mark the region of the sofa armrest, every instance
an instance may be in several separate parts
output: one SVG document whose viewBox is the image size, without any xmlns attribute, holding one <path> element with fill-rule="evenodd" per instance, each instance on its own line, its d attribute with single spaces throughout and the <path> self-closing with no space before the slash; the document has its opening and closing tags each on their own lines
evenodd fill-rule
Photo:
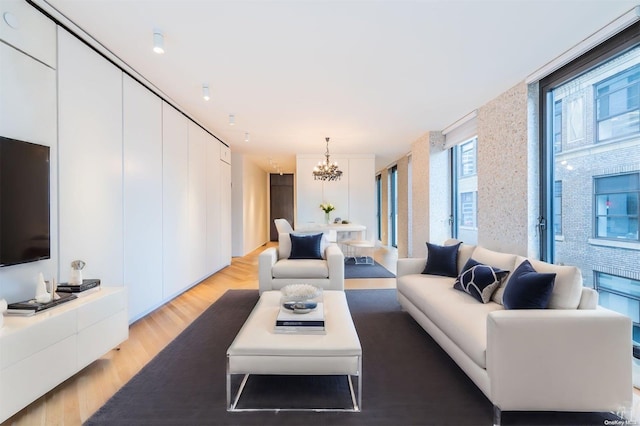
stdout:
<svg viewBox="0 0 640 426">
<path fill-rule="evenodd" d="M 490 312 L 487 322 L 487 341 L 486 364 L 490 380 L 491 398 L 494 405 L 503 410 L 588 411 L 615 411 L 629 409 L 632 405 L 632 324 L 630 318 L 603 308 L 589 310 L 506 310 Z"/>
<path fill-rule="evenodd" d="M 325 249 L 325 253 L 329 274 L 329 286 L 325 289 L 330 290 L 344 290 L 344 254 L 338 246 L 337 244 L 330 244 Z"/>
<path fill-rule="evenodd" d="M 261 252 L 258 259 L 259 263 L 259 292 L 261 295 L 263 291 L 273 290 L 272 285 L 272 268 L 278 260 L 278 256 L 277 247 L 270 247 Z"/>
<path fill-rule="evenodd" d="M 396 273 L 397 277 L 405 275 L 414 274 L 418 274 L 422 273 L 426 265 L 426 258 L 399 258 L 397 261 L 397 269 Z"/>
</svg>

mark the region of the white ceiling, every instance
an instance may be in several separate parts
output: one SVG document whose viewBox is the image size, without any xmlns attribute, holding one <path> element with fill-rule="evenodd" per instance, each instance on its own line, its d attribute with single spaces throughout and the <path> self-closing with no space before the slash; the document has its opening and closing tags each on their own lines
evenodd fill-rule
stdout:
<svg viewBox="0 0 640 426">
<path fill-rule="evenodd" d="M 237 152 L 242 152 L 269 171 L 269 157 L 285 172 L 295 171 L 295 154 L 317 154 L 320 161 L 325 148 L 324 136 L 331 136 L 330 153 L 375 153 L 378 170 L 408 152 L 412 142 L 427 131 L 441 130 L 525 79 L 528 75 L 635 6 L 638 0 L 450 0 L 412 1 L 334 0 L 280 1 L 258 0 L 45 0 L 170 97 L 181 108 Z M 158 55 L 151 51 L 154 27 L 164 32 L 165 55 Z M 202 99 L 202 83 L 209 83 L 212 99 L 207 102 Z M 235 126 L 229 126 L 229 114 L 235 114 Z M 250 133 L 250 141 L 245 143 L 245 131 Z"/>
</svg>

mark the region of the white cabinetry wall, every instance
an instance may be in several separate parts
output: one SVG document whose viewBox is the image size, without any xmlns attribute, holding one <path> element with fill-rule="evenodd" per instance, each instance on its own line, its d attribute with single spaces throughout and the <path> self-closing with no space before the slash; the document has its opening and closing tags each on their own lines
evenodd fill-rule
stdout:
<svg viewBox="0 0 640 426">
<path fill-rule="evenodd" d="M 226 231 L 230 226 L 230 190 L 225 192 L 221 182 L 231 182 L 220 173 L 222 143 L 66 31 L 59 29 L 59 96 L 60 192 L 60 279 L 68 280 L 68 266 L 73 259 L 81 259 L 87 262 L 84 272 L 85 278 L 100 278 L 105 285 L 125 285 L 129 293 L 129 320 L 134 321 L 230 263 L 231 236 Z"/>
<path fill-rule="evenodd" d="M 231 165 L 225 161 L 220 162 L 220 187 L 221 201 L 219 206 L 220 214 L 219 220 L 221 233 L 220 234 L 220 241 L 225 243 L 216 245 L 219 249 L 218 258 L 218 263 L 224 266 L 230 265 L 231 253 L 232 227 L 232 221 L 231 194 L 232 189 L 231 172 Z"/>
<path fill-rule="evenodd" d="M 129 311 L 131 317 L 137 317 L 160 304 L 163 296 L 162 279 L 162 237 L 162 185 L 163 181 L 162 116 L 162 101 L 139 83 L 125 75 L 123 79 L 123 136 L 124 180 L 124 283 L 128 290 L 130 302 Z"/>
<path fill-rule="evenodd" d="M 200 280 L 207 276 L 207 184 L 206 178 L 207 162 L 207 149 L 208 137 L 207 133 L 194 123 L 189 123 L 189 192 L 189 226 L 188 230 L 190 251 L 188 272 L 190 281 L 195 282 Z"/>
<path fill-rule="evenodd" d="M 162 262 L 163 268 L 163 298 L 167 300 L 183 291 L 190 283 L 189 277 L 186 272 L 189 266 L 189 236 L 188 232 L 189 220 L 189 182 L 188 178 L 189 168 L 188 132 L 189 124 L 187 118 L 165 102 L 163 106 L 163 178 L 162 182 L 163 196 L 162 218 L 163 222 L 162 244 L 163 256 Z"/>
<path fill-rule="evenodd" d="M 30 317 L 7 317 L 0 331 L 0 422 L 89 364 L 128 337 L 128 324 L 230 263 L 231 198 L 229 165 L 221 161 L 221 150 L 230 159 L 227 147 L 70 33 L 57 25 L 22 0 L 1 0 L 0 17 L 9 12 L 17 18 L 20 26 L 13 28 L 0 18 L 0 136 L 50 146 L 50 183 L 51 259 L 0 268 L 0 296 L 10 303 L 31 298 L 35 293 L 38 272 L 67 282 L 71 260 L 81 259 L 87 262 L 83 277 L 102 279 L 102 290 Z M 189 259 L 196 258 L 191 275 Z"/>
<path fill-rule="evenodd" d="M 206 255 L 207 261 L 213 263 L 218 269 L 223 267 L 219 243 L 221 240 L 221 212 L 219 207 L 222 199 L 220 187 L 220 144 L 213 140 L 209 140 L 206 144 L 206 207 L 207 215 L 206 238 Z"/>
<path fill-rule="evenodd" d="M 123 181 L 122 72 L 62 28 L 58 30 L 58 66 L 59 174 L 60 280 L 68 281 L 70 261 L 81 259 L 87 263 L 83 273 L 85 278 L 100 278 L 106 285 L 123 285 Z"/>
</svg>

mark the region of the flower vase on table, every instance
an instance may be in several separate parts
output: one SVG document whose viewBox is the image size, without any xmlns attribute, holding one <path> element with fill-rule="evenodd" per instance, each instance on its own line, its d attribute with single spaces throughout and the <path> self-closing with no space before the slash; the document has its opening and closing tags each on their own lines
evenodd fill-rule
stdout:
<svg viewBox="0 0 640 426">
<path fill-rule="evenodd" d="M 334 210 L 335 210 L 335 206 L 334 206 L 330 203 L 324 203 L 320 204 L 320 206 L 321 210 L 325 213 L 325 224 L 329 225 L 330 221 L 330 212 Z"/>
</svg>

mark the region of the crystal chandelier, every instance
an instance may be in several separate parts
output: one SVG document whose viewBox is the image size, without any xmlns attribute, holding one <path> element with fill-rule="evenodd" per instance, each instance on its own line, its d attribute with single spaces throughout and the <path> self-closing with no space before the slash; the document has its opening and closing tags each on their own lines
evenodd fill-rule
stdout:
<svg viewBox="0 0 640 426">
<path fill-rule="evenodd" d="M 317 166 L 315 166 L 313 170 L 313 174 L 314 180 L 331 181 L 340 180 L 342 174 L 342 170 L 339 170 L 337 162 L 331 163 L 328 145 L 330 137 L 325 137 L 326 143 L 325 161 L 320 161 Z"/>
</svg>

